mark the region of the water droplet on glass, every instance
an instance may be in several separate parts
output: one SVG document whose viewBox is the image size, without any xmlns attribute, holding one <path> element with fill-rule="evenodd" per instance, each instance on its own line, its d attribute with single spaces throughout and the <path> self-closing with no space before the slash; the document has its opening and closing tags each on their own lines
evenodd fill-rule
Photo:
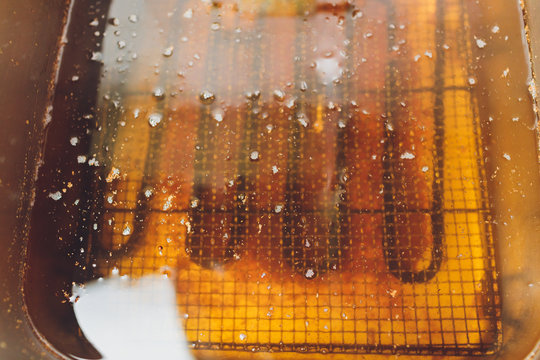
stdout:
<svg viewBox="0 0 540 360">
<path fill-rule="evenodd" d="M 473 77 L 469 77 L 468 80 L 469 85 L 475 85 L 476 83 L 476 79 Z"/>
<path fill-rule="evenodd" d="M 354 10 L 352 13 L 352 18 L 354 19 L 358 19 L 363 17 L 363 12 L 360 10 Z"/>
<path fill-rule="evenodd" d="M 148 119 L 150 126 L 155 127 L 161 122 L 162 118 L 162 114 L 158 113 L 151 113 Z"/>
<path fill-rule="evenodd" d="M 421 172 L 425 172 L 424 173 L 428 171 L 429 169 L 429 167 L 427 166 L 423 166 L 421 170 L 423 171 Z"/>
<path fill-rule="evenodd" d="M 246 98 L 253 101 L 258 100 L 260 98 L 261 92 L 258 90 L 254 90 L 256 91 L 250 91 L 245 94 Z"/>
<path fill-rule="evenodd" d="M 168 57 L 172 56 L 174 49 L 174 47 L 173 46 L 169 46 L 163 50 L 162 55 L 166 57 Z"/>
<path fill-rule="evenodd" d="M 138 20 L 138 16 L 134 14 L 132 14 L 128 16 L 128 20 L 133 23 L 136 23 Z"/>
<path fill-rule="evenodd" d="M 103 57 L 102 53 L 98 51 L 94 52 L 92 52 L 91 56 L 91 60 L 94 61 L 98 61 L 98 62 L 102 61 Z"/>
<path fill-rule="evenodd" d="M 213 117 L 218 123 L 223 121 L 224 116 L 224 112 L 222 109 L 218 108 L 212 111 L 212 115 Z"/>
<path fill-rule="evenodd" d="M 274 90 L 273 95 L 274 99 L 276 99 L 278 101 L 283 101 L 285 97 L 285 95 L 283 91 L 281 90 Z"/>
<path fill-rule="evenodd" d="M 277 213 L 280 213 L 282 211 L 283 207 L 283 205 L 279 204 L 277 205 L 276 205 L 274 210 L 276 214 Z"/>
<path fill-rule="evenodd" d="M 124 228 L 122 232 L 122 233 L 123 236 L 127 236 L 131 234 L 131 229 L 129 225 L 129 224 L 126 223 Z"/>
<path fill-rule="evenodd" d="M 253 151 L 252 153 L 251 151 L 250 158 L 253 162 L 254 161 L 259 159 L 259 152 L 257 151 Z"/>
<path fill-rule="evenodd" d="M 122 40 L 121 40 L 117 42 L 117 45 L 119 49 L 122 49 L 126 47 L 126 42 Z"/>
<path fill-rule="evenodd" d="M 403 159 L 414 159 L 415 157 L 415 155 L 413 153 L 406 151 L 405 152 L 401 154 L 400 158 Z"/>
<path fill-rule="evenodd" d="M 305 114 L 304 113 L 300 113 L 297 118 L 298 122 L 300 122 L 300 123 L 303 127 L 307 127 L 309 124 L 309 120 Z"/>
<path fill-rule="evenodd" d="M 474 39 L 476 40 L 476 44 L 478 48 L 483 48 L 488 44 L 483 40 L 478 38 Z"/>
<path fill-rule="evenodd" d="M 494 34 L 499 32 L 500 30 L 499 26 L 495 25 L 491 28 L 491 32 L 494 33 Z"/>
<path fill-rule="evenodd" d="M 120 177 L 120 169 L 117 168 L 113 166 L 110 171 L 105 180 L 108 183 L 112 182 Z"/>
<path fill-rule="evenodd" d="M 504 153 L 503 156 L 506 160 L 511 160 L 511 156 L 507 153 Z"/>
<path fill-rule="evenodd" d="M 173 195 L 170 195 L 165 202 L 163 206 L 163 211 L 167 211 L 168 210 L 172 207 L 172 203 Z"/>
<path fill-rule="evenodd" d="M 246 334 L 242 333 L 239 334 L 239 339 L 243 341 L 246 340 L 247 337 Z"/>
<path fill-rule="evenodd" d="M 73 137 L 70 139 L 70 143 L 72 146 L 76 146 L 78 144 L 79 140 L 77 137 Z"/>
<path fill-rule="evenodd" d="M 310 268 L 309 268 L 305 271 L 304 275 L 306 279 L 312 279 L 314 278 L 316 274 L 314 270 Z"/>
<path fill-rule="evenodd" d="M 221 26 L 218 22 L 215 22 L 211 24 L 210 28 L 212 31 L 216 31 L 220 30 Z"/>
<path fill-rule="evenodd" d="M 202 103 L 206 105 L 212 104 L 215 100 L 215 95 L 211 92 L 207 90 L 205 90 L 200 93 L 199 98 Z"/>
<path fill-rule="evenodd" d="M 165 94 L 164 89 L 160 87 L 156 87 L 153 91 L 153 96 L 161 100 L 162 99 L 164 98 Z"/>
<path fill-rule="evenodd" d="M 184 12 L 183 17 L 187 19 L 191 19 L 193 15 L 193 10 L 190 8 L 188 9 Z"/>
<path fill-rule="evenodd" d="M 59 191 L 55 191 L 57 192 L 52 193 L 54 192 L 49 193 L 49 197 L 54 200 L 57 201 L 61 199 L 62 197 L 62 193 Z"/>
</svg>

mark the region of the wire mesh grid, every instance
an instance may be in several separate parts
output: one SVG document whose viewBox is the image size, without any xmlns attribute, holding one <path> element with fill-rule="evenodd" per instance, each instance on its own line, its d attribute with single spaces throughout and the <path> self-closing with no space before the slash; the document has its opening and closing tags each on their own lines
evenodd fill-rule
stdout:
<svg viewBox="0 0 540 360">
<path fill-rule="evenodd" d="M 275 350 L 308 352 L 485 354 L 495 351 L 500 341 L 500 315 L 482 150 L 482 136 L 472 88 L 475 78 L 467 71 L 471 52 L 466 9 L 460 0 L 419 1 L 365 2 L 362 7 L 345 10 L 344 20 L 331 14 L 289 21 L 267 16 L 243 26 L 244 33 L 270 32 L 269 36 L 236 39 L 231 30 L 205 32 L 208 56 L 201 59 L 201 89 L 228 83 L 218 94 L 237 104 L 222 112 L 212 105 L 214 93 L 201 93 L 201 105 L 188 95 L 160 99 L 127 89 L 131 81 L 103 83 L 101 91 L 123 93 L 123 108 L 103 103 L 103 129 L 93 137 L 98 154 L 106 146 L 109 151 L 97 156 L 106 165 L 99 187 L 90 252 L 96 273 L 106 276 L 114 268 L 134 278 L 160 271 L 175 278 L 179 316 L 189 342 L 197 349 Z M 309 52 L 318 40 L 302 27 L 306 22 L 323 30 L 329 16 L 344 22 L 337 30 L 328 30 L 329 38 L 343 40 L 348 62 L 334 90 L 318 86 L 308 70 Z M 293 102 L 274 88 L 266 74 L 281 75 L 274 60 L 290 56 L 301 60 L 280 65 L 294 73 Z M 165 59 L 156 82 L 167 94 L 176 87 L 168 79 L 171 60 Z M 225 21 L 221 7 L 207 11 L 207 26 Z M 220 68 L 234 64 L 251 74 L 247 79 Z M 162 113 L 160 127 L 147 126 L 149 116 Z M 172 33 L 162 44 L 164 48 L 180 34 Z M 278 37 L 280 30 L 294 33 L 293 38 Z M 172 57 L 179 64 L 187 52 Z M 242 20 L 232 19 L 234 29 Z M 238 94 L 233 86 L 246 90 Z"/>
</svg>

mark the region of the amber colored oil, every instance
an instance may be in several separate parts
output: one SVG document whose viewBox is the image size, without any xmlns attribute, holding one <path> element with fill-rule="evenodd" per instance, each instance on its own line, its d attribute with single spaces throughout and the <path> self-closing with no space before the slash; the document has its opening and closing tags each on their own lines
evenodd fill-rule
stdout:
<svg viewBox="0 0 540 360">
<path fill-rule="evenodd" d="M 136 6 L 127 0 L 77 5 L 74 13 L 85 20 L 71 26 L 71 41 L 79 45 L 66 47 L 47 140 L 32 223 L 27 292 L 29 310 L 37 327 L 47 339 L 64 338 L 64 347 L 73 353 L 97 355 L 78 330 L 69 299 L 72 285 L 117 273 L 135 279 L 152 274 L 165 274 L 175 282 L 178 318 L 193 349 L 275 352 L 483 355 L 496 352 L 501 342 L 501 316 L 486 164 L 489 120 L 475 90 L 482 78 L 472 67 L 476 52 L 489 45 L 489 33 L 472 33 L 468 4 L 458 0 L 295 2 L 282 7 L 278 1 L 235 2 L 165 1 Z M 33 310 L 45 306 L 51 310 L 46 315 Z"/>
</svg>

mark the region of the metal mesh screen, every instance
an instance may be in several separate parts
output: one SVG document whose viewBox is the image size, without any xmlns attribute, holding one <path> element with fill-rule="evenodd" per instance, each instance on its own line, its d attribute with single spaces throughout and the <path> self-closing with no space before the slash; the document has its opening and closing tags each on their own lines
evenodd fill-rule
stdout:
<svg viewBox="0 0 540 360">
<path fill-rule="evenodd" d="M 371 1 L 332 9 L 321 6 L 311 14 L 292 16 L 267 12 L 246 19 L 229 4 L 164 1 L 133 25 L 138 37 L 124 50 L 115 37 L 104 50 L 105 76 L 99 91 L 102 112 L 92 136 L 94 153 L 89 154 L 104 170 L 97 187 L 89 260 L 95 273 L 106 277 L 114 269 L 133 278 L 162 271 L 176 280 L 179 317 L 194 348 L 318 352 L 446 354 L 483 354 L 495 351 L 500 341 L 500 312 L 488 209 L 480 122 L 473 90 L 476 79 L 468 67 L 474 42 L 467 30 L 467 12 L 461 0 Z M 133 59 L 128 72 L 115 71 L 118 52 Z M 156 39 L 153 20 L 168 30 Z"/>
</svg>

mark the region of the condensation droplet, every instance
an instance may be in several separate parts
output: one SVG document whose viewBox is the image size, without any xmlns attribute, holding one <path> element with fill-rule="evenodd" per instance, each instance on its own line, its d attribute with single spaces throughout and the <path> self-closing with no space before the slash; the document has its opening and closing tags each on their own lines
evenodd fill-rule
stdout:
<svg viewBox="0 0 540 360">
<path fill-rule="evenodd" d="M 488 44 L 485 41 L 479 38 L 477 38 L 475 39 L 477 47 L 481 49 L 485 47 Z"/>
<path fill-rule="evenodd" d="M 212 111 L 212 115 L 213 117 L 218 123 L 223 121 L 224 116 L 224 112 L 222 109 L 218 108 Z"/>
<path fill-rule="evenodd" d="M 199 97 L 200 101 L 204 104 L 207 105 L 212 104 L 215 100 L 215 95 L 211 92 L 207 90 L 203 90 L 200 94 Z"/>
<path fill-rule="evenodd" d="M 193 10 L 190 8 L 188 9 L 184 12 L 183 17 L 187 19 L 191 19 L 193 16 Z"/>
<path fill-rule="evenodd" d="M 62 193 L 59 191 L 55 191 L 57 192 L 52 193 L 54 192 L 49 193 L 49 197 L 54 200 L 57 201 L 61 199 L 62 197 Z"/>
<path fill-rule="evenodd" d="M 253 101 L 258 100 L 260 98 L 261 92 L 258 90 L 254 90 L 256 91 L 250 91 L 245 94 L 246 98 Z"/>
<path fill-rule="evenodd" d="M 101 62 L 103 60 L 103 56 L 101 52 L 97 51 L 96 52 L 92 52 L 91 56 L 91 60 L 94 61 Z"/>
<path fill-rule="evenodd" d="M 126 223 L 124 228 L 122 232 L 122 233 L 123 236 L 127 236 L 131 234 L 131 229 L 129 225 L 129 224 Z"/>
<path fill-rule="evenodd" d="M 168 57 L 172 56 L 174 49 L 173 45 L 169 46 L 163 50 L 162 55 L 166 57 Z"/>
<path fill-rule="evenodd" d="M 155 127 L 161 122 L 162 118 L 162 114 L 158 113 L 151 113 L 148 119 L 150 126 Z"/>
<path fill-rule="evenodd" d="M 153 96 L 160 100 L 164 98 L 165 97 L 165 93 L 164 89 L 160 87 L 156 87 L 153 91 Z"/>
<path fill-rule="evenodd" d="M 414 159 L 415 157 L 415 155 L 413 153 L 406 151 L 405 152 L 401 154 L 400 158 L 403 159 Z"/>
<path fill-rule="evenodd" d="M 309 279 L 313 279 L 315 276 L 315 271 L 313 269 L 309 268 L 305 271 L 304 275 L 305 277 L 305 278 Z"/>
<path fill-rule="evenodd" d="M 283 101 L 285 97 L 285 95 L 283 91 L 281 90 L 274 90 L 273 95 L 275 100 L 276 99 L 278 101 Z"/>
<path fill-rule="evenodd" d="M 153 189 L 149 188 L 148 188 L 144 190 L 144 194 L 146 198 L 147 198 L 151 197 L 153 193 Z"/>
<path fill-rule="evenodd" d="M 362 18 L 364 14 L 363 13 L 361 10 L 354 10 L 352 13 L 352 17 L 353 19 L 357 19 Z"/>
<path fill-rule="evenodd" d="M 259 152 L 257 151 L 252 151 L 250 155 L 250 159 L 254 161 L 259 159 Z"/>
<path fill-rule="evenodd" d="M 307 127 L 309 124 L 309 120 L 305 114 L 303 113 L 302 113 L 298 115 L 297 119 L 303 127 Z"/>
</svg>

